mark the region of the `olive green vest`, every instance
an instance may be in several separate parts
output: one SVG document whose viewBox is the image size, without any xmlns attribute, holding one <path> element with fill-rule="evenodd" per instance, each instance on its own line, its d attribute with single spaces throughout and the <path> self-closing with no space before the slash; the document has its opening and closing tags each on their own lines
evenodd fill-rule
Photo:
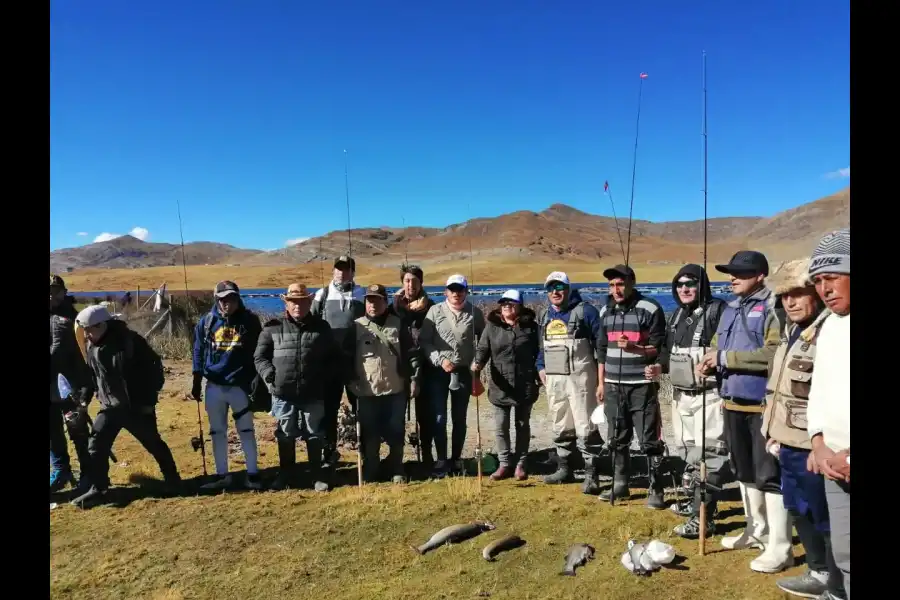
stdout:
<svg viewBox="0 0 900 600">
<path fill-rule="evenodd" d="M 402 325 L 400 319 L 394 315 L 389 315 L 384 326 L 380 327 L 365 316 L 354 321 L 355 344 L 354 373 L 355 377 L 350 386 L 354 394 L 365 397 L 390 395 L 405 392 L 404 366 L 401 360 L 400 332 Z"/>
</svg>

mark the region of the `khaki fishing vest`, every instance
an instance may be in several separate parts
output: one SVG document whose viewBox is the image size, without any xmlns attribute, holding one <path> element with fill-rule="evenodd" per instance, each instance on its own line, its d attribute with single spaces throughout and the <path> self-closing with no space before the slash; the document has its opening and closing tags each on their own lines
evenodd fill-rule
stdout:
<svg viewBox="0 0 900 600">
<path fill-rule="evenodd" d="M 391 395 L 405 392 L 405 379 L 402 373 L 403 366 L 400 357 L 400 332 L 402 325 L 400 319 L 394 315 L 389 315 L 383 327 L 379 327 L 365 316 L 355 320 L 355 346 L 354 369 L 355 379 L 349 384 L 354 394 L 365 397 Z"/>
<path fill-rule="evenodd" d="M 773 359 L 771 371 L 766 388 L 766 402 L 762 430 L 766 437 L 773 439 L 784 445 L 807 450 L 811 449 L 808 433 L 807 411 L 816 351 L 816 340 L 824 320 L 831 312 L 826 308 L 789 348 L 786 340 L 779 346 Z M 789 323 L 784 330 L 788 340 L 792 330 L 796 325 Z"/>
<path fill-rule="evenodd" d="M 597 372 L 597 364 L 591 339 L 585 338 L 576 339 L 575 334 L 583 320 L 583 304 L 579 304 L 570 314 L 568 324 L 558 321 L 552 321 L 547 314 L 541 315 L 544 325 L 541 329 L 543 336 L 543 346 L 545 373 L 548 377 L 553 376 L 563 377 L 576 376 Z"/>
</svg>

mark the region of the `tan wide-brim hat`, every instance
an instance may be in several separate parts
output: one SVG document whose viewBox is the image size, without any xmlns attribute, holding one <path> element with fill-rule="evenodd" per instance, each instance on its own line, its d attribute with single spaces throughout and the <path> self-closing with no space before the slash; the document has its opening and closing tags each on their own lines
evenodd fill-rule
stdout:
<svg viewBox="0 0 900 600">
<path fill-rule="evenodd" d="M 284 294 L 281 294 L 281 299 L 287 301 L 298 301 L 312 298 L 312 295 L 305 284 L 295 283 L 289 286 Z"/>
</svg>

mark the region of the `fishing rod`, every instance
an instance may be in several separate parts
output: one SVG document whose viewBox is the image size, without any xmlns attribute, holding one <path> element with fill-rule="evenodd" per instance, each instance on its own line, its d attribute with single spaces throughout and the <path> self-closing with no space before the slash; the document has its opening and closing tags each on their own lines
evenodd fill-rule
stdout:
<svg viewBox="0 0 900 600">
<path fill-rule="evenodd" d="M 188 281 L 186 269 L 186 259 L 182 225 L 182 220 L 180 210 L 180 202 L 176 196 L 177 217 L 178 216 L 180 240 L 182 258 L 184 282 L 186 297 L 189 295 L 188 288 Z"/>
<path fill-rule="evenodd" d="M 417 461 L 421 466 L 422 460 L 421 440 L 418 415 L 417 413 L 414 425 L 414 433 L 409 434 L 409 443 L 416 448 L 416 453 Z M 409 239 L 409 235 L 406 230 L 405 217 L 401 216 L 404 233 L 406 237 L 406 241 L 404 249 L 404 262 L 401 270 L 402 284 L 405 279 L 406 270 L 409 266 L 408 251 Z M 411 396 L 407 398 L 406 423 L 408 424 L 411 419 L 411 408 L 414 400 Z M 401 295 L 404 290 L 401 288 Z"/>
<path fill-rule="evenodd" d="M 615 223 L 617 235 L 620 243 L 620 247 L 622 252 L 623 258 L 627 263 L 627 258 L 625 248 L 622 239 L 621 232 L 615 210 L 613 198 L 608 181 L 608 180 L 604 182 L 604 193 L 608 195 L 610 200 L 611 205 Z"/>
<path fill-rule="evenodd" d="M 707 521 L 707 475 L 706 452 L 706 380 L 702 381 L 702 402 L 701 447 L 699 475 L 700 500 L 699 513 L 699 556 L 704 556 L 705 552 Z M 707 208 L 708 204 L 707 177 L 707 147 L 708 143 L 707 126 L 707 83 L 706 52 L 703 50 L 702 59 L 703 64 L 702 75 L 703 109 L 702 126 L 703 152 L 703 206 L 704 210 L 703 245 L 703 268 L 705 274 L 707 267 L 707 239 L 708 231 Z M 708 310 L 704 310 L 704 331 L 708 331 Z M 701 286 L 700 302 L 709 303 L 711 298 L 702 298 L 703 291 Z M 707 347 L 704 342 L 703 347 L 703 354 L 706 355 Z"/>
<path fill-rule="evenodd" d="M 349 187 L 348 169 L 347 160 L 347 150 L 343 149 L 344 159 L 345 189 L 346 204 L 348 225 L 347 231 L 348 239 L 348 257 L 352 257 L 352 246 L 351 227 L 350 210 Z"/>
<path fill-rule="evenodd" d="M 482 488 L 483 471 L 482 460 L 482 441 L 480 425 L 480 393 L 476 396 L 476 441 L 475 456 L 477 467 L 477 480 L 478 492 L 480 495 Z M 472 222 L 471 219 L 467 225 L 467 235 L 469 246 L 470 274 L 469 279 L 469 288 L 473 290 L 473 279 L 474 275 L 473 260 L 472 237 L 469 228 Z M 470 301 L 472 308 L 473 342 L 473 359 L 477 351 L 477 347 L 475 321 L 475 305 L 474 301 Z M 472 374 L 472 387 L 474 392 L 474 377 L 480 377 L 480 373 Z M 471 216 L 471 210 L 469 205 L 467 205 L 467 210 Z"/>
<path fill-rule="evenodd" d="M 646 72 L 641 72 L 640 76 L 635 139 L 633 155 L 633 163 L 629 218 L 625 256 L 625 278 L 627 283 L 630 255 L 631 235 L 632 231 L 634 198 L 636 175 L 636 162 L 638 145 L 643 83 L 647 76 Z M 613 470 L 615 471 L 619 430 L 619 423 L 622 400 L 622 369 L 624 354 L 624 348 L 620 348 L 615 418 L 613 428 L 613 438 L 610 445 Z M 610 505 L 615 505 L 615 477 L 613 477 L 613 484 L 610 490 L 609 501 Z M 620 339 L 625 338 L 625 315 L 622 314 L 621 334 Z M 604 385 L 603 381 L 597 385 Z M 649 469 L 649 456 L 648 458 L 648 471 Z"/>
<path fill-rule="evenodd" d="M 343 149 L 344 158 L 345 192 L 347 215 L 348 257 L 352 259 L 352 246 L 349 191 L 349 183 L 347 161 L 347 150 Z M 359 488 L 363 488 L 363 482 L 362 459 L 361 453 L 362 449 L 361 430 L 361 425 L 359 417 L 359 399 L 357 399 L 357 403 L 355 419 L 355 427 L 357 442 L 357 468 L 358 484 Z M 355 286 L 355 281 L 351 285 L 351 291 Z"/>
</svg>

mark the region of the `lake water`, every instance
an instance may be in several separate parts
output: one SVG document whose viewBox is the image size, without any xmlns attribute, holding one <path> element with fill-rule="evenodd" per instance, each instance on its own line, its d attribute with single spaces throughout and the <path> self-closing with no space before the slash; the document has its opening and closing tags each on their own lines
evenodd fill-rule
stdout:
<svg viewBox="0 0 900 600">
<path fill-rule="evenodd" d="M 520 291 L 526 303 L 546 303 L 546 293 L 540 283 L 522 284 L 473 286 L 470 298 L 478 305 L 495 303 L 506 290 L 513 289 Z M 280 313 L 283 309 L 283 303 L 279 296 L 283 289 L 242 289 L 241 293 L 245 303 L 252 310 L 263 313 Z M 671 282 L 639 284 L 636 288 L 642 293 L 658 301 L 667 313 L 674 311 L 677 306 L 671 292 Z M 608 294 L 608 286 L 606 282 L 575 284 L 575 288 L 579 290 L 585 300 L 594 303 L 602 302 Z M 98 291 L 70 292 L 76 297 L 110 296 L 117 301 L 126 291 Z M 714 296 L 727 300 L 734 298 L 730 292 L 730 285 L 721 283 L 711 285 Z M 443 301 L 444 286 L 425 286 L 426 292 L 436 301 Z M 397 291 L 400 286 L 386 287 L 390 296 Z M 142 291 L 142 297 L 146 298 L 151 291 Z M 313 293 L 319 288 L 310 288 Z"/>
</svg>

